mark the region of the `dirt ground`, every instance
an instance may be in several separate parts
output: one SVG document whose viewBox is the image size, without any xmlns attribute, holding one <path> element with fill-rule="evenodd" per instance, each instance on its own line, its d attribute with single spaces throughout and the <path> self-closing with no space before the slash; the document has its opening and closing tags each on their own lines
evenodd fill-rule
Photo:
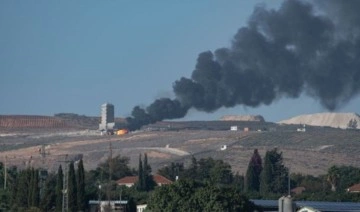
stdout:
<svg viewBox="0 0 360 212">
<path fill-rule="evenodd" d="M 77 160 L 82 156 L 85 168 L 89 170 L 96 168 L 98 164 L 105 161 L 109 156 L 111 147 L 113 156 L 120 155 L 130 157 L 130 166 L 137 168 L 139 154 L 147 153 L 151 165 L 154 172 L 158 169 L 172 162 L 182 162 L 186 165 L 190 163 L 192 155 L 198 158 L 204 158 L 211 157 L 224 160 L 231 165 L 234 173 L 245 174 L 249 160 L 255 148 L 259 150 L 260 155 L 264 156 L 267 150 L 276 148 L 283 153 L 284 162 L 291 172 L 315 175 L 325 174 L 330 165 L 350 165 L 359 167 L 360 133 L 356 132 L 346 133 L 338 131 L 310 132 L 306 134 L 299 134 L 299 132 L 256 132 L 193 130 L 184 130 L 182 131 L 167 131 L 139 132 L 131 133 L 121 136 L 102 136 L 96 131 L 48 132 L 24 133 L 6 133 L 0 134 L 0 161 L 10 166 L 15 165 L 21 168 L 30 166 L 47 168 L 52 171 L 56 171 L 59 165 L 64 163 L 66 159 Z M 222 148 L 226 145 L 226 149 Z"/>
</svg>

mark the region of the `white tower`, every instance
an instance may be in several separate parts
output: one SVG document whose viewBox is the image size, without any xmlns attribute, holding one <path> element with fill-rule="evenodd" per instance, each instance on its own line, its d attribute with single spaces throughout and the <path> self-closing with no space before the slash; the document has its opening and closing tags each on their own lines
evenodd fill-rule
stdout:
<svg viewBox="0 0 360 212">
<path fill-rule="evenodd" d="M 114 105 L 113 105 L 109 103 L 104 103 L 106 104 L 101 105 L 101 122 L 99 125 L 99 130 L 103 130 L 107 131 L 109 130 L 113 130 L 115 125 L 114 116 Z"/>
</svg>

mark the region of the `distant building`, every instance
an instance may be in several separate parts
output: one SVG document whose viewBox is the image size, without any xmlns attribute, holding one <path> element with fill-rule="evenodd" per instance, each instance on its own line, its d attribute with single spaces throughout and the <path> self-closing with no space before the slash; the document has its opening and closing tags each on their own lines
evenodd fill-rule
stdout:
<svg viewBox="0 0 360 212">
<path fill-rule="evenodd" d="M 360 184 L 357 184 L 353 185 L 345 190 L 348 192 L 351 193 L 360 193 Z"/>
<path fill-rule="evenodd" d="M 106 104 L 101 105 L 101 122 L 99 125 L 99 130 L 104 131 L 110 131 L 114 130 L 115 124 L 114 109 L 114 105 L 113 105 L 109 103 L 104 103 Z"/>
<path fill-rule="evenodd" d="M 92 212 L 97 212 L 116 211 L 120 211 L 118 212 L 128 211 L 127 208 L 128 201 L 126 200 L 104 200 L 100 201 L 96 200 L 89 200 L 89 211 Z"/>
<path fill-rule="evenodd" d="M 232 131 L 237 131 L 238 129 L 238 127 L 236 126 L 231 126 L 230 129 Z"/>
<path fill-rule="evenodd" d="M 143 204 L 141 205 L 137 205 L 137 212 L 144 212 L 147 206 L 147 204 Z"/>
</svg>

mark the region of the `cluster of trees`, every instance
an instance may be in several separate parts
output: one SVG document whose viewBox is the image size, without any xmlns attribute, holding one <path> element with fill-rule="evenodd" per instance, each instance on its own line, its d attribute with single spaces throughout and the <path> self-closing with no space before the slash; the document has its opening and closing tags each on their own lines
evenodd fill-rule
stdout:
<svg viewBox="0 0 360 212">
<path fill-rule="evenodd" d="M 1 175 L 1 183 L 2 189 L 0 189 L 1 202 L 0 211 L 4 210 L 5 211 L 9 210 L 14 211 L 62 211 L 63 188 L 64 176 L 63 171 L 60 165 L 57 174 L 47 172 L 46 170 L 29 167 L 23 170 L 18 170 L 15 166 L 7 170 L 7 182 L 3 181 L 5 178 L 4 174 Z M 85 211 L 86 207 L 85 188 L 85 172 L 82 160 L 79 160 L 76 172 L 75 170 L 73 161 L 69 166 L 68 177 L 68 186 L 67 193 L 68 191 L 69 209 L 71 211 Z M 1 173 L 4 173 L 4 167 L 2 163 L 0 163 L 0 167 Z"/>
<path fill-rule="evenodd" d="M 230 185 L 239 181 L 238 178 L 242 177 L 237 174 L 233 175 L 231 168 L 229 164 L 221 160 L 216 160 L 212 158 L 203 158 L 199 160 L 192 156 L 192 161 L 188 168 L 185 168 L 182 163 L 171 163 L 170 165 L 158 170 L 159 174 L 166 177 L 171 180 L 182 179 L 184 178 L 206 183 L 224 185 Z M 244 179 L 240 179 L 241 182 Z M 239 188 L 239 185 L 235 186 Z"/>
<path fill-rule="evenodd" d="M 249 197 L 256 198 L 262 198 L 266 199 L 271 198 L 277 198 L 281 195 L 289 193 L 288 189 L 299 187 L 303 187 L 304 191 L 299 194 L 293 194 L 295 199 L 302 200 L 327 201 L 360 201 L 360 194 L 352 194 L 347 192 L 346 189 L 351 186 L 360 182 L 360 169 L 352 166 L 333 166 L 328 169 L 327 174 L 318 176 L 306 175 L 295 173 L 289 175 L 289 170 L 284 166 L 282 154 L 275 149 L 266 152 L 264 160 L 262 160 L 256 148 L 249 162 L 244 182 L 244 191 Z"/>
<path fill-rule="evenodd" d="M 347 127 L 347 129 L 357 129 L 358 124 L 356 119 L 352 119 L 348 122 Z"/>
<path fill-rule="evenodd" d="M 255 207 L 242 192 L 244 177 L 237 174 L 233 174 L 229 164 L 221 160 L 216 160 L 212 158 L 203 158 L 199 160 L 192 156 L 191 164 L 187 168 L 181 163 L 172 163 L 168 166 L 158 170 L 158 173 L 176 182 L 168 186 L 157 187 L 149 197 L 148 208 L 155 211 L 178 211 L 254 211 Z"/>
<path fill-rule="evenodd" d="M 284 166 L 282 154 L 276 148 L 266 152 L 263 160 L 256 149 L 250 159 L 245 177 L 233 172 L 230 165 L 224 161 L 211 158 L 205 158 L 197 159 L 193 156 L 189 165 L 185 167 L 183 163 L 172 163 L 158 170 L 158 174 L 174 181 L 172 185 L 157 187 L 152 178 L 152 170 L 146 154 L 139 156 L 139 164 L 138 169 L 129 168 L 129 158 L 118 155 L 102 163 L 95 169 L 85 172 L 82 160 L 77 163 L 77 169 L 74 163 L 70 163 L 65 174 L 61 165 L 56 173 L 49 173 L 45 181 L 41 180 L 42 170 L 31 168 L 23 170 L 18 170 L 14 167 L 7 168 L 7 186 L 5 190 L 4 179 L 4 167 L 0 162 L 0 210 L 25 211 L 61 211 L 62 203 L 64 177 L 68 175 L 68 198 L 70 211 L 87 211 L 89 200 L 99 200 L 120 199 L 129 201 L 128 211 L 136 211 L 136 204 L 148 203 L 149 210 L 157 211 L 161 210 L 198 211 L 251 211 L 255 207 L 248 198 L 275 199 L 288 192 L 289 170 Z M 360 169 L 348 166 L 332 166 L 326 175 L 317 176 L 290 174 L 290 183 L 291 189 L 300 186 L 307 189 L 294 197 L 300 200 L 355 201 L 360 201 L 360 194 L 352 194 L 346 193 L 346 188 L 360 181 Z M 138 176 L 138 182 L 131 188 L 116 185 L 116 180 L 126 176 Z"/>
<path fill-rule="evenodd" d="M 214 186 L 213 184 L 200 182 L 190 179 L 181 179 L 168 186 L 162 186 L 155 189 L 149 199 L 147 208 L 151 211 L 220 211 L 254 211 L 256 207 L 252 202 L 250 202 L 246 196 L 233 187 L 227 186 Z"/>
<path fill-rule="evenodd" d="M 140 191 L 148 191 L 153 190 L 156 184 L 152 177 L 151 172 L 152 171 L 151 167 L 148 163 L 147 155 L 145 152 L 144 157 L 144 161 L 142 161 L 141 153 L 139 156 L 138 176 L 138 181 L 136 184 L 136 188 Z"/>
<path fill-rule="evenodd" d="M 281 151 L 280 153 L 275 149 L 266 152 L 264 159 L 264 164 L 262 164 L 262 160 L 256 148 L 250 160 L 247 171 L 245 177 L 245 183 L 244 187 L 246 192 L 259 192 L 263 195 L 274 194 L 279 194 L 279 195 L 287 193 L 288 189 L 288 185 L 289 173 L 288 169 L 284 165 Z"/>
<path fill-rule="evenodd" d="M 343 201 L 360 201 L 360 193 L 351 193 L 347 192 L 347 188 L 355 184 L 360 183 L 360 169 L 355 167 L 349 166 L 331 166 L 325 175 L 316 176 L 296 174 L 291 174 L 291 187 L 304 187 L 306 190 L 302 193 L 294 196 L 296 199 L 301 200 L 328 201 L 334 201 L 338 202 Z"/>
</svg>

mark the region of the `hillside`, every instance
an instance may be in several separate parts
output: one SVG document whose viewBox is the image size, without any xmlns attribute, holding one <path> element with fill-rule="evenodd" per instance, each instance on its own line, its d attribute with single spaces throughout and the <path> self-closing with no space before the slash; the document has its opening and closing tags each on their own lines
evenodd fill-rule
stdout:
<svg viewBox="0 0 360 212">
<path fill-rule="evenodd" d="M 24 131 L 33 130 L 37 131 L 46 130 L 63 130 L 67 129 L 69 130 L 90 129 L 94 130 L 99 128 L 100 117 L 92 117 L 81 115 L 69 113 L 60 113 L 53 116 L 24 115 L 0 115 L 0 131 Z M 115 121 L 118 123 L 124 123 L 124 119 L 120 118 L 116 118 Z"/>
<path fill-rule="evenodd" d="M 256 121 L 263 122 L 266 120 L 260 115 L 226 115 L 222 117 L 219 119 L 222 121 Z"/>
<path fill-rule="evenodd" d="M 69 126 L 70 125 L 60 118 L 45 116 L 40 116 L 20 115 L 1 115 L 0 118 L 0 128 L 7 128 L 11 129 L 18 128 L 62 128 L 71 127 Z"/>
<path fill-rule="evenodd" d="M 277 125 L 273 123 L 263 123 L 257 126 L 255 122 L 237 122 L 246 126 L 252 126 L 255 130 L 247 132 L 241 131 L 231 131 L 226 127 L 220 127 L 228 121 L 216 121 L 214 122 L 171 122 L 161 123 L 165 126 L 172 126 L 168 129 L 164 128 L 160 130 L 141 131 L 133 132 L 123 136 L 100 136 L 99 131 L 84 130 L 80 131 L 56 133 L 40 132 L 5 133 L 0 135 L 0 161 L 4 162 L 6 156 L 9 165 L 16 165 L 20 167 L 33 166 L 45 166 L 51 170 L 56 170 L 66 154 L 71 158 L 77 158 L 82 155 L 86 169 L 93 169 L 101 162 L 105 161 L 109 154 L 109 145 L 111 141 L 114 156 L 119 154 L 130 158 L 130 166 L 137 168 L 139 154 L 147 152 L 150 163 L 154 171 L 172 162 L 179 162 L 190 163 L 192 154 L 197 158 L 212 157 L 216 159 L 221 159 L 231 164 L 234 172 L 245 173 L 249 160 L 255 148 L 259 149 L 260 154 L 264 156 L 266 151 L 276 147 L 283 152 L 285 164 L 290 167 L 292 172 L 316 175 L 324 174 L 331 165 L 350 165 L 360 167 L 360 130 L 346 130 L 331 128 L 314 127 L 308 126 L 306 132 L 296 132 L 296 125 Z M 47 154 L 43 163 L 38 151 L 41 145 L 45 145 Z M 200 126 L 204 129 L 185 128 L 188 123 L 192 126 Z M 272 130 L 259 131 L 255 129 L 271 126 Z M 227 146 L 226 150 L 220 150 L 223 145 Z"/>
<path fill-rule="evenodd" d="M 279 122 L 277 123 L 284 124 L 304 124 L 314 126 L 322 126 L 338 128 L 345 129 L 349 127 L 349 123 L 354 121 L 359 124 L 354 128 L 360 129 L 360 117 L 358 114 L 354 113 L 317 113 L 315 114 L 301 115 L 285 120 Z"/>
</svg>

